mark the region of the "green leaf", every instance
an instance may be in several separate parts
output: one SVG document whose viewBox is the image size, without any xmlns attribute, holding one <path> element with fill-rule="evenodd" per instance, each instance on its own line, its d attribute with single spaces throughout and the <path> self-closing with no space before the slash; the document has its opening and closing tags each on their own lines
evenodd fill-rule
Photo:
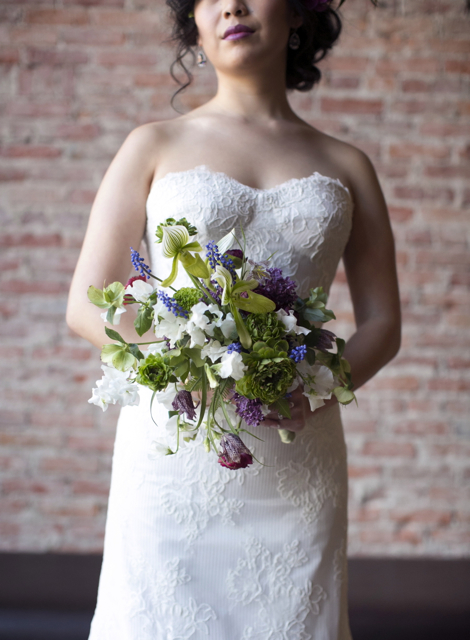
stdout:
<svg viewBox="0 0 470 640">
<path fill-rule="evenodd" d="M 111 339 L 122 343 L 127 345 L 127 343 L 121 336 L 118 332 L 114 330 L 107 327 L 105 327 L 105 332 L 107 336 Z"/>
<path fill-rule="evenodd" d="M 116 310 L 116 307 L 112 306 L 108 309 L 106 316 L 106 321 L 110 323 L 110 324 L 114 324 L 114 318 Z"/>
<path fill-rule="evenodd" d="M 107 287 L 103 290 L 104 298 L 109 304 L 113 306 L 118 307 L 122 306 L 124 296 L 125 288 L 123 284 L 117 281 L 112 283 Z"/>
<path fill-rule="evenodd" d="M 350 390 L 343 388 L 345 387 L 338 386 L 332 391 L 340 403 L 345 405 L 351 403 L 355 398 L 355 394 Z"/>
<path fill-rule="evenodd" d="M 133 343 L 131 343 L 127 346 L 129 347 L 129 351 L 136 359 L 140 360 L 144 360 L 146 358 L 145 357 L 140 350 L 137 344 Z"/>
<path fill-rule="evenodd" d="M 238 308 L 253 313 L 267 313 L 275 310 L 276 306 L 273 301 L 259 294 L 254 293 L 251 291 L 247 291 L 248 298 L 241 297 L 232 294 L 232 303 Z"/>
<path fill-rule="evenodd" d="M 284 398 L 279 398 L 272 406 L 282 415 L 286 418 L 291 419 L 291 415 L 288 401 Z"/>
<path fill-rule="evenodd" d="M 120 371 L 126 371 L 132 368 L 136 361 L 136 357 L 129 352 L 123 349 L 119 350 L 121 351 L 116 352 L 112 360 L 113 366 Z"/>
<path fill-rule="evenodd" d="M 147 332 L 151 328 L 152 324 L 153 314 L 154 313 L 152 307 L 142 306 L 139 309 L 137 316 L 134 321 L 134 326 L 139 336 L 141 336 Z"/>
<path fill-rule="evenodd" d="M 241 344 L 246 349 L 250 349 L 252 344 L 252 339 L 241 316 L 241 315 L 235 305 L 231 302 L 230 308 L 235 321 L 237 330 Z"/>
<path fill-rule="evenodd" d="M 337 355 L 340 359 L 344 351 L 345 345 L 345 340 L 340 338 L 336 338 L 337 351 Z"/>
<path fill-rule="evenodd" d="M 205 361 L 201 356 L 201 349 L 196 347 L 193 348 L 184 348 L 183 353 L 193 361 L 196 367 L 204 367 Z"/>
<path fill-rule="evenodd" d="M 316 360 L 316 355 L 315 350 L 309 347 L 307 348 L 306 359 L 309 365 L 314 365 Z"/>
<path fill-rule="evenodd" d="M 87 291 L 88 298 L 92 303 L 100 308 L 109 308 L 110 304 L 105 301 L 104 295 L 102 290 L 98 289 L 93 286 L 90 286 Z"/>
<path fill-rule="evenodd" d="M 122 345 L 111 344 L 107 344 L 102 347 L 101 356 L 101 361 L 108 363 L 112 363 L 113 358 L 115 354 L 123 348 Z"/>
</svg>

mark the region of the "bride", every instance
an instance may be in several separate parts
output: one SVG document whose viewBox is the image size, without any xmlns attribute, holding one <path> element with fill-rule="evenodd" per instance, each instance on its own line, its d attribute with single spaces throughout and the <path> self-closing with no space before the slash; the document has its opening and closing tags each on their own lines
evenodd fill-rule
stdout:
<svg viewBox="0 0 470 640">
<path fill-rule="evenodd" d="M 200 67 L 209 58 L 217 77 L 217 93 L 206 104 L 174 119 L 141 125 L 129 134 L 110 165 L 98 190 L 70 291 L 66 321 L 75 332 L 99 348 L 108 341 L 99 309 L 87 302 L 87 287 L 127 281 L 131 270 L 130 249 L 145 241 L 152 271 L 163 271 L 153 233 L 164 218 L 186 216 L 197 225 L 201 244 L 220 238 L 242 220 L 246 232 L 250 257 L 263 260 L 277 250 L 277 266 L 297 281 L 301 297 L 312 286 L 330 287 L 341 256 L 344 262 L 357 327 L 343 354 L 350 363 L 355 391 L 396 355 L 400 344 L 400 311 L 393 238 L 386 205 L 372 162 L 362 151 L 311 126 L 296 115 L 287 100 L 287 89 L 309 90 L 321 77 L 315 64 L 335 44 L 342 24 L 329 0 L 170 0 L 179 57 L 196 45 Z M 118 421 L 100 586 L 90 640 L 173 640 L 208 637 L 218 640 L 350 640 L 347 612 L 347 459 L 339 407 L 334 397 L 312 413 L 300 387 L 292 393 L 292 419 L 280 423 L 278 414 L 269 414 L 249 445 L 266 464 L 238 473 L 219 467 L 200 445 L 154 461 L 147 457 L 153 431 L 145 389 L 139 407 L 123 407 Z M 129 342 L 151 341 L 152 333 L 137 337 L 132 305 L 121 317 L 119 332 Z M 300 432 L 292 445 L 281 444 L 274 429 L 281 427 Z M 157 407 L 163 420 L 167 410 Z"/>
</svg>

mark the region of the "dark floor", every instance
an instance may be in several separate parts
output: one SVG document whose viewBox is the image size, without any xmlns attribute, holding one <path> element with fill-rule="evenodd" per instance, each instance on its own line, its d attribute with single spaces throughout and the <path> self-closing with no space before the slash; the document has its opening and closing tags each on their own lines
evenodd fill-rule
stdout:
<svg viewBox="0 0 470 640">
<path fill-rule="evenodd" d="M 392 613 L 351 612 L 350 617 L 353 640 L 470 640 L 470 620 L 468 614 L 447 616 L 440 614 L 424 613 L 420 614 Z M 87 640 L 91 617 L 91 613 L 75 613 L 0 609 L 0 640 Z"/>
</svg>

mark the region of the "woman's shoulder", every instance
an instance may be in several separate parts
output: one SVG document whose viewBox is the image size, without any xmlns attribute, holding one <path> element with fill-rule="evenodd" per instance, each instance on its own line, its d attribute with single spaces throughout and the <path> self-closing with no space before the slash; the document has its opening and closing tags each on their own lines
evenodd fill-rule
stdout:
<svg viewBox="0 0 470 640">
<path fill-rule="evenodd" d="M 366 152 L 350 143 L 326 133 L 312 126 L 312 145 L 314 145 L 315 149 L 328 164 L 335 168 L 335 173 L 345 185 L 349 187 L 352 192 L 356 191 L 359 186 L 370 181 L 375 172 L 372 162 Z"/>
</svg>

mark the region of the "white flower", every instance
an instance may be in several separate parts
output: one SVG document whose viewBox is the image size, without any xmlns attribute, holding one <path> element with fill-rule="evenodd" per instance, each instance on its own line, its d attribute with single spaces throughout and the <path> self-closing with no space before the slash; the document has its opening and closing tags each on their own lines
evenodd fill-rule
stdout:
<svg viewBox="0 0 470 640">
<path fill-rule="evenodd" d="M 146 356 L 150 354 L 162 354 L 164 349 L 166 349 L 166 342 L 165 340 L 161 340 L 161 341 L 150 344 L 145 351 Z M 144 353 L 143 349 L 140 350 Z"/>
<path fill-rule="evenodd" d="M 169 412 L 174 410 L 172 403 L 177 393 L 173 385 L 169 385 L 167 389 L 156 393 L 155 395 L 155 399 L 158 403 L 163 405 Z"/>
<path fill-rule="evenodd" d="M 208 305 L 203 302 L 199 302 L 191 308 L 191 315 L 189 319 L 188 325 L 188 331 L 196 327 L 212 336 L 213 333 L 213 328 L 212 324 L 209 319 L 205 314 L 205 311 L 210 310 Z"/>
<path fill-rule="evenodd" d="M 120 402 L 122 406 L 131 405 L 138 405 L 140 401 L 139 391 L 137 384 L 129 380 L 129 371 L 123 372 L 103 364 L 101 367 L 104 372 L 102 379 L 97 381 L 97 388 L 92 389 L 92 396 L 87 402 L 101 407 L 103 411 L 107 410 L 109 404 L 116 404 L 116 402 Z"/>
<path fill-rule="evenodd" d="M 308 334 L 312 331 L 306 327 L 297 326 L 297 319 L 294 315 L 294 311 L 290 309 L 289 314 L 283 309 L 281 309 L 276 312 L 278 319 L 282 321 L 288 333 L 293 332 L 296 334 Z"/>
<path fill-rule="evenodd" d="M 232 313 L 229 312 L 224 319 L 219 319 L 214 323 L 216 327 L 220 327 L 221 330 L 225 338 L 230 339 L 236 339 L 238 334 L 237 333 L 235 321 L 233 317 Z"/>
<path fill-rule="evenodd" d="M 219 340 L 210 340 L 210 342 L 204 345 L 201 351 L 201 359 L 209 358 L 213 363 L 221 357 L 227 351 L 227 347 L 220 344 Z"/>
<path fill-rule="evenodd" d="M 308 378 L 308 384 L 305 384 L 303 395 L 309 399 L 310 407 L 312 411 L 324 405 L 324 400 L 331 398 L 332 392 L 336 385 L 336 382 L 332 373 L 328 367 L 321 365 L 310 365 L 304 361 L 297 364 L 297 369 Z"/>
<path fill-rule="evenodd" d="M 232 353 L 226 353 L 222 356 L 221 361 L 216 367 L 221 378 L 226 378 L 231 377 L 237 380 L 241 379 L 243 377 L 247 367 L 243 362 L 241 354 L 233 350 Z"/>
<path fill-rule="evenodd" d="M 166 442 L 162 442 L 158 440 L 154 440 L 151 444 L 148 451 L 148 457 L 151 459 L 157 459 L 173 453 Z"/>
<path fill-rule="evenodd" d="M 126 312 L 126 308 L 124 306 L 116 308 L 116 310 L 113 319 L 112 325 L 115 326 L 120 324 L 120 315 Z M 107 316 L 108 310 L 107 310 L 100 314 L 100 316 L 104 322 L 107 322 Z"/>
<path fill-rule="evenodd" d="M 125 293 L 131 295 L 137 301 L 143 303 L 147 302 L 148 299 L 155 289 L 149 282 L 145 282 L 142 280 L 135 280 L 130 286 L 126 288 Z"/>
</svg>

